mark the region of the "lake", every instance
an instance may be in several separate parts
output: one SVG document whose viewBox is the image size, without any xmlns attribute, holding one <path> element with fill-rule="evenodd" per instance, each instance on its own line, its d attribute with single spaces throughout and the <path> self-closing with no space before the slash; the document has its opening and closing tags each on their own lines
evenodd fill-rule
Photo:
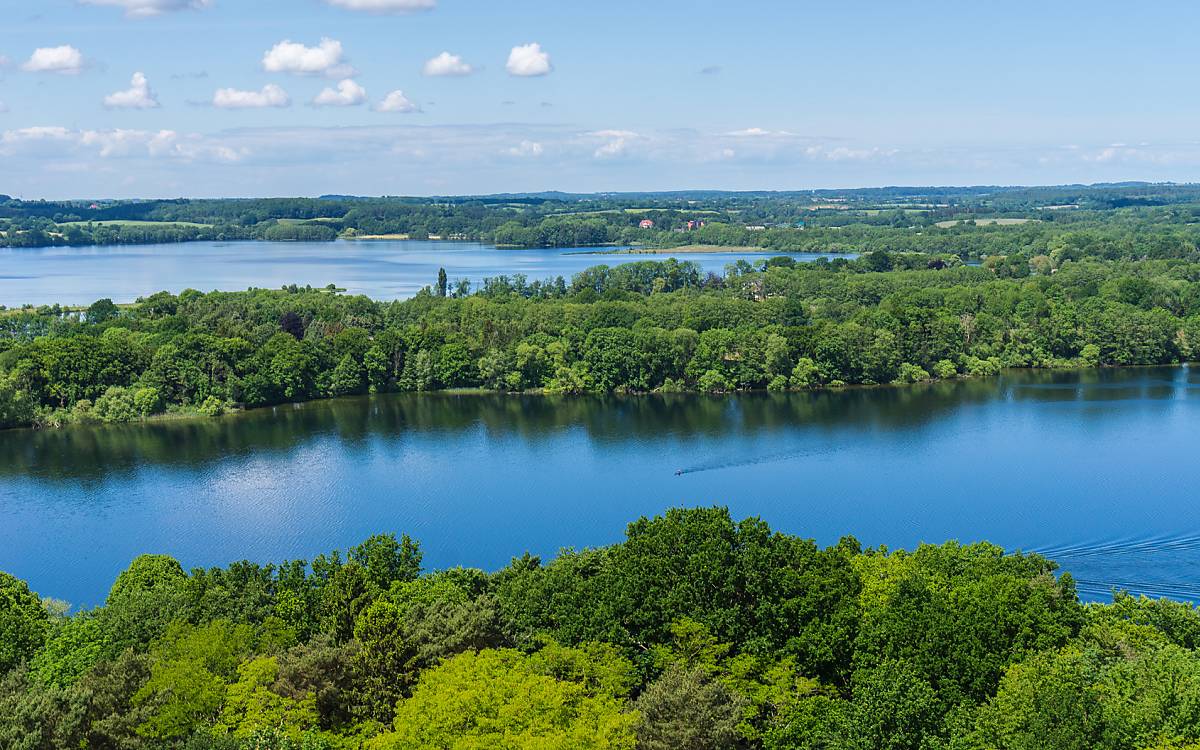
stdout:
<svg viewBox="0 0 1200 750">
<path fill-rule="evenodd" d="M 235 291 L 250 287 L 275 288 L 290 284 L 323 287 L 332 283 L 354 294 L 364 294 L 376 299 L 405 298 L 436 282 L 438 269 L 444 267 L 451 282 L 462 278 L 477 283 L 489 276 L 525 274 L 531 281 L 563 276 L 569 281 L 572 275 L 591 266 L 673 258 L 698 262 L 705 271 L 722 273 L 726 265 L 739 259 L 760 260 L 778 253 L 679 253 L 671 256 L 642 254 L 601 254 L 594 248 L 536 249 L 503 249 L 476 243 L 429 241 L 352 241 L 276 243 L 241 241 L 26 249 L 0 247 L 0 305 L 53 304 L 85 305 L 105 297 L 122 304 L 161 290 L 177 293 L 185 289 Z M 829 255 L 790 254 L 801 261 L 838 257 L 855 258 L 855 254 Z"/>
<path fill-rule="evenodd" d="M 1200 505 L 1195 501 L 1196 449 L 1200 435 L 1200 370 L 1181 367 L 1071 372 L 1008 372 L 995 379 L 791 394 L 687 395 L 595 398 L 446 394 L 399 394 L 282 406 L 209 420 L 164 421 L 135 425 L 0 432 L 0 568 L 30 581 L 35 591 L 79 604 L 99 603 L 117 573 L 141 552 L 176 555 L 188 567 L 311 556 L 356 543 L 375 531 L 407 532 L 423 542 L 428 567 L 462 564 L 496 569 L 524 551 L 552 556 L 560 546 L 602 545 L 621 539 L 626 522 L 674 505 L 728 504 L 736 517 L 760 515 L 775 528 L 830 544 L 851 533 L 866 545 L 912 546 L 922 541 L 979 540 L 1048 553 L 1078 578 L 1084 598 L 1106 598 L 1113 584 L 1156 595 L 1193 598 L 1200 594 Z"/>
</svg>

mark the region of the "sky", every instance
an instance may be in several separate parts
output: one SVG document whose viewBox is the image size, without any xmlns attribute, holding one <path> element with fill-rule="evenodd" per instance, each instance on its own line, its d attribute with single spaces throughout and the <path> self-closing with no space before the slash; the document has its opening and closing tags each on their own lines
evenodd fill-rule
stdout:
<svg viewBox="0 0 1200 750">
<path fill-rule="evenodd" d="M 1111 0 L 1002 1 L 606 0 L 0 0 L 0 193 L 32 199 L 321 195 L 439 195 L 558 190 L 580 192 L 704 189 L 780 190 L 896 185 L 1054 184 L 1138 180 L 1187 182 L 1200 179 L 1200 62 L 1192 37 L 1200 22 L 1200 2 L 1165 0 L 1136 6 Z"/>
</svg>

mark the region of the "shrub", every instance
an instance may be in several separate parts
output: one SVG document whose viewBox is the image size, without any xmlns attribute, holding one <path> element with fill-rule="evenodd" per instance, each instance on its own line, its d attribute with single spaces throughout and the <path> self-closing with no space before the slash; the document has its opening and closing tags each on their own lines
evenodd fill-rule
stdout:
<svg viewBox="0 0 1200 750">
<path fill-rule="evenodd" d="M 203 415 L 212 417 L 224 415 L 226 408 L 225 403 L 215 396 L 208 396 L 198 407 L 198 412 Z"/>
<path fill-rule="evenodd" d="M 926 370 L 917 365 L 905 362 L 900 365 L 899 372 L 895 382 L 902 383 L 914 383 L 929 380 L 930 376 Z"/>
<path fill-rule="evenodd" d="M 933 367 L 934 375 L 940 379 L 948 379 L 955 378 L 958 373 L 957 367 L 955 363 L 947 359 L 937 361 Z"/>
</svg>

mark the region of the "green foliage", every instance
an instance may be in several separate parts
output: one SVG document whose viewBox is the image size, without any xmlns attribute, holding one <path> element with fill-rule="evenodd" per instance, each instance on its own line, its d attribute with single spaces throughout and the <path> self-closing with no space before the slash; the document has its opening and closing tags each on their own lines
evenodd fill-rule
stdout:
<svg viewBox="0 0 1200 750">
<path fill-rule="evenodd" d="M 933 373 L 938 379 L 948 379 L 956 377 L 958 373 L 957 365 L 953 362 L 947 359 L 943 359 L 934 364 Z"/>
<path fill-rule="evenodd" d="M 852 538 L 828 548 L 771 530 L 759 519 L 736 521 L 722 508 L 679 509 L 629 524 L 625 541 L 605 548 L 565 552 L 549 563 L 525 554 L 495 574 L 459 567 L 422 575 L 420 548 L 405 536 L 375 535 L 349 551 L 275 565 L 245 562 L 187 573 L 169 556 L 142 556 L 118 577 L 103 608 L 71 615 L 38 599 L 20 580 L 0 575 L 0 631 L 5 671 L 0 680 L 0 748 L 86 747 L 137 750 L 348 750 L 402 748 L 735 748 L 771 750 L 981 750 L 1059 748 L 1180 750 L 1200 742 L 1200 613 L 1190 604 L 1117 595 L 1112 605 L 1080 605 L 1071 578 L 1037 555 L 1007 554 L 990 544 L 921 546 L 910 552 L 862 549 Z"/>
<path fill-rule="evenodd" d="M 272 730 L 282 733 L 293 740 L 297 740 L 318 725 L 315 694 L 309 694 L 299 701 L 281 695 L 271 690 L 279 675 L 278 660 L 274 657 L 259 656 L 243 663 L 237 667 L 238 680 L 228 686 L 220 720 L 217 726 L 239 739 L 252 739 Z"/>
<path fill-rule="evenodd" d="M 152 295 L 101 324 L 51 308 L 0 317 L 0 426 L 53 425 L 84 421 L 121 422 L 176 408 L 214 415 L 233 408 L 373 392 L 471 387 L 552 393 L 795 390 L 838 384 L 873 384 L 994 375 L 1006 367 L 1114 366 L 1182 362 L 1195 356 L 1200 338 L 1200 265 L 1184 260 L 1101 261 L 1088 254 L 1059 262 L 1051 275 L 1015 278 L 985 268 L 912 260 L 892 252 L 890 271 L 871 271 L 881 250 L 858 262 L 738 265 L 728 277 L 702 279 L 697 268 L 670 259 L 590 268 L 569 280 L 530 281 L 520 276 L 489 279 L 475 295 L 426 293 L 408 300 L 384 303 L 312 288 Z"/>
<path fill-rule="evenodd" d="M 981 709 L 966 746 L 1026 748 L 1047 747 L 1108 749 L 1158 746 L 1177 747 L 1200 742 L 1200 658 L 1196 652 L 1165 642 L 1152 630 L 1118 626 L 1090 630 L 1074 644 L 1059 651 L 1043 653 L 1009 669 L 994 698 Z"/>
<path fill-rule="evenodd" d="M 117 577 L 107 597 L 105 606 L 97 616 L 103 619 L 104 630 L 110 635 L 109 653 L 115 653 L 129 645 L 145 645 L 165 631 L 167 626 L 178 614 L 184 601 L 187 577 L 177 560 L 164 555 L 142 555 Z"/>
<path fill-rule="evenodd" d="M 720 750 L 736 745 L 738 725 L 742 719 L 744 699 L 731 693 L 714 680 L 700 667 L 672 666 L 658 679 L 649 685 L 636 701 L 639 718 L 637 729 L 638 747 L 644 750 Z"/>
<path fill-rule="evenodd" d="M 903 668 L 908 680 L 915 673 L 934 687 L 942 716 L 963 700 L 978 701 L 993 692 L 1007 666 L 1031 653 L 1061 647 L 1080 629 L 1084 619 L 1069 574 L 1055 580 L 1053 564 L 1037 556 L 1006 555 L 999 548 L 985 544 L 965 546 L 948 544 L 938 547 L 924 545 L 913 553 L 870 554 L 854 559 L 862 581 L 861 610 L 854 660 L 856 680 L 862 670 Z"/>
<path fill-rule="evenodd" d="M 31 662 L 31 671 L 42 682 L 64 687 L 73 683 L 90 669 L 110 648 L 108 633 L 100 619 L 92 613 L 82 613 L 57 623 L 44 647 Z"/>
<path fill-rule="evenodd" d="M 398 542 L 393 534 L 373 536 L 349 551 L 348 559 L 362 567 L 369 582 L 381 590 L 388 590 L 394 582 L 408 582 L 416 580 L 420 573 L 422 556 L 419 545 L 405 534 Z"/>
<path fill-rule="evenodd" d="M 905 362 L 900 365 L 899 371 L 895 382 L 902 383 L 916 383 L 929 380 L 930 376 L 926 370 L 918 366 Z"/>
<path fill-rule="evenodd" d="M 220 716 L 228 688 L 227 682 L 234 674 L 240 662 L 253 651 L 254 631 L 248 626 L 215 620 L 203 626 L 194 626 L 178 623 L 172 625 L 151 652 L 151 674 L 132 699 L 136 705 L 146 705 L 153 710 L 148 720 L 138 727 L 138 733 L 151 738 L 169 738 L 185 736 L 193 731 L 216 722 Z"/>
<path fill-rule="evenodd" d="M 371 741 L 367 746 L 373 750 L 417 747 L 478 748 L 505 747 L 517 750 L 548 748 L 614 749 L 635 747 L 633 727 L 637 715 L 625 711 L 624 696 L 607 692 L 602 684 L 591 686 L 549 675 L 537 659 L 517 651 L 487 650 L 462 654 L 423 675 L 412 695 L 397 705 L 393 731 Z"/>
<path fill-rule="evenodd" d="M 0 571 L 0 676 L 33 656 L 42 647 L 50 630 L 49 616 L 37 595 L 30 591 L 26 582 Z"/>
<path fill-rule="evenodd" d="M 548 632 L 562 642 L 601 640 L 639 649 L 671 641 L 673 625 L 686 618 L 704 625 L 719 641 L 752 651 L 778 650 L 795 655 L 809 674 L 839 681 L 849 672 L 850 649 L 856 626 L 858 582 L 850 564 L 849 545 L 822 551 L 810 542 L 773 533 L 757 518 L 734 523 L 725 509 L 670 510 L 664 517 L 641 520 L 630 525 L 625 543 L 609 550 L 565 555 L 543 568 L 532 560 L 516 561 L 502 576 L 497 590 L 502 609 L 521 632 Z"/>
<path fill-rule="evenodd" d="M 119 314 L 119 310 L 112 300 L 106 298 L 95 302 L 87 308 L 86 317 L 89 323 L 98 324 L 104 323 L 116 318 Z"/>
<path fill-rule="evenodd" d="M 287 224 L 280 223 L 267 227 L 261 234 L 261 239 L 268 241 L 304 241 L 309 242 L 332 241 L 337 238 L 337 230 L 321 223 Z"/>
<path fill-rule="evenodd" d="M 203 402 L 198 405 L 197 410 L 201 415 L 212 417 L 221 416 L 225 411 L 225 405 L 217 396 L 208 396 Z"/>
</svg>

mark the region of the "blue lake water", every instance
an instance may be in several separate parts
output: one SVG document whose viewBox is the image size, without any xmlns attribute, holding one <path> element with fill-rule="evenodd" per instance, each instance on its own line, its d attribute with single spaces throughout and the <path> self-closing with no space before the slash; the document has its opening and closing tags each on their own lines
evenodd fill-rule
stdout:
<svg viewBox="0 0 1200 750">
<path fill-rule="evenodd" d="M 139 552 L 168 552 L 190 567 L 311 556 L 382 531 L 407 532 L 423 542 L 429 567 L 463 564 L 495 569 L 525 551 L 552 556 L 560 546 L 601 545 L 621 539 L 626 521 L 676 505 L 727 504 L 736 516 L 759 515 L 778 529 L 830 544 L 851 533 L 866 545 L 912 546 L 920 542 L 989 540 L 1010 548 L 1045 551 L 1076 576 L 1084 597 L 1105 599 L 1113 585 L 1157 595 L 1196 599 L 1200 593 L 1200 509 L 1195 489 L 1200 423 L 1200 370 L 1184 367 L 1072 372 L 1009 372 L 995 379 L 810 393 L 588 398 L 437 394 L 364 397 L 266 409 L 217 419 L 0 433 L 0 568 L 30 581 L 36 591 L 80 604 L 99 603 L 116 574 Z"/>
<path fill-rule="evenodd" d="M 531 281 L 563 276 L 569 281 L 572 275 L 590 266 L 670 258 L 697 261 L 705 271 L 721 273 L 726 265 L 740 259 L 759 261 L 773 253 L 679 253 L 671 255 L 601 254 L 594 248 L 540 249 L 503 249 L 476 243 L 421 241 L 355 241 L 276 243 L 239 241 L 59 248 L 0 248 L 0 305 L 15 307 L 24 304 L 89 304 L 102 297 L 125 303 L 161 290 L 177 293 L 185 289 L 235 291 L 250 287 L 277 288 L 289 284 L 323 287 L 331 283 L 355 293 L 382 300 L 407 297 L 436 282 L 438 269 L 444 267 L 451 282 L 462 278 L 477 283 L 490 276 L 525 274 Z M 820 257 L 857 257 L 853 255 L 792 254 L 799 260 L 810 261 Z"/>
</svg>

